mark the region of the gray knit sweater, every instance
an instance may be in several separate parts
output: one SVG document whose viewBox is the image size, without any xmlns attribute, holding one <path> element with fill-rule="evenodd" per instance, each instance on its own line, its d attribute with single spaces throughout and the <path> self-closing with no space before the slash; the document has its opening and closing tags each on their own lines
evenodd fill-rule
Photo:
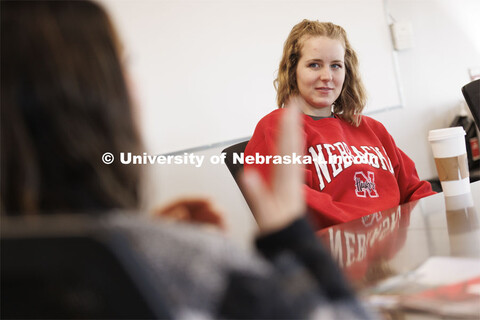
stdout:
<svg viewBox="0 0 480 320">
<path fill-rule="evenodd" d="M 231 243 L 220 233 L 181 223 L 168 223 L 134 215 L 113 214 L 103 218 L 103 226 L 107 232 L 116 233 L 122 236 L 137 255 L 124 258 L 128 264 L 134 259 L 147 276 L 150 286 L 154 292 L 153 296 L 163 302 L 173 318 L 183 319 L 238 318 L 369 319 L 373 316 L 362 307 L 348 287 L 335 264 L 320 244 L 306 221 L 301 219 L 282 230 L 258 239 L 256 243 L 258 251 L 253 253 L 242 250 Z"/>
</svg>

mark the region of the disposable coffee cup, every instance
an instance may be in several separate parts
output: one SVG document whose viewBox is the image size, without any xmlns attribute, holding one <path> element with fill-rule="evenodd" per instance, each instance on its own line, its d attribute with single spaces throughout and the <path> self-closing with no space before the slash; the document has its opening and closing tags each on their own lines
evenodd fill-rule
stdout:
<svg viewBox="0 0 480 320">
<path fill-rule="evenodd" d="M 463 127 L 451 127 L 442 129 L 432 130 L 429 133 L 428 139 L 431 145 L 440 182 L 445 196 L 456 196 L 470 192 L 469 169 L 465 141 L 465 132 Z"/>
</svg>

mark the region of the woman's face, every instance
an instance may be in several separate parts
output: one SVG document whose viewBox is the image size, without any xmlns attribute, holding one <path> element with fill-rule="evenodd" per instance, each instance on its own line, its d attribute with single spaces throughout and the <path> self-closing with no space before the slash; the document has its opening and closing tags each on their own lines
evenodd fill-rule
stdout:
<svg viewBox="0 0 480 320">
<path fill-rule="evenodd" d="M 331 106 L 339 96 L 341 92 L 345 78 L 345 65 L 344 61 L 345 51 L 343 44 L 338 40 L 333 39 L 323 36 L 314 36 L 303 39 L 303 47 L 301 50 L 301 57 L 298 63 L 296 71 L 296 76 L 297 84 L 302 102 L 302 111 L 306 114 L 316 116 L 329 116 L 331 112 Z"/>
</svg>

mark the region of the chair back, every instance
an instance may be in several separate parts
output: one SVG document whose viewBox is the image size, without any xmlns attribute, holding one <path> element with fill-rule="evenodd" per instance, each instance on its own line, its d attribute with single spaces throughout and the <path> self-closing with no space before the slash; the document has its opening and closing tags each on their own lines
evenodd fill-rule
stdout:
<svg viewBox="0 0 480 320">
<path fill-rule="evenodd" d="M 234 162 L 234 153 L 239 155 L 244 152 L 249 141 L 247 140 L 228 147 L 221 152 L 226 154 L 225 163 L 245 199 L 247 204 L 249 207 L 254 217 L 253 211 L 246 197 L 243 189 L 239 181 L 239 175 L 243 170 L 243 164 Z"/>
<path fill-rule="evenodd" d="M 247 140 L 228 147 L 221 152 L 226 154 L 225 164 L 226 162 L 227 167 L 238 185 L 238 183 L 237 179 L 239 174 L 243 169 L 243 164 L 239 163 L 234 163 L 233 158 L 234 160 L 234 154 L 238 154 L 238 155 L 244 152 L 249 140 Z"/>
<path fill-rule="evenodd" d="M 162 302 L 149 288 L 148 280 L 144 275 L 140 264 L 135 261 L 133 251 L 119 235 L 108 235 L 93 228 L 95 221 L 90 217 L 53 216 L 2 217 L 1 250 L 1 319 L 19 318 L 26 319 L 69 319 L 73 318 L 118 319 L 138 319 L 171 318 Z"/>
</svg>

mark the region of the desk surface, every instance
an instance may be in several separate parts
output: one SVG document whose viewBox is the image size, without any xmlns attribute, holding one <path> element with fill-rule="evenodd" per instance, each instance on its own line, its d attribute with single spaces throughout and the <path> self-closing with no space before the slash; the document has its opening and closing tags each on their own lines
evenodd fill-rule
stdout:
<svg viewBox="0 0 480 320">
<path fill-rule="evenodd" d="M 417 285 L 416 281 L 405 280 L 423 266 L 439 264 L 439 269 L 443 268 L 445 262 L 442 257 L 459 258 L 450 260 L 459 260 L 472 262 L 475 269 L 480 263 L 480 181 L 471 184 L 471 194 L 455 197 L 447 198 L 441 193 L 410 203 L 364 217 L 350 222 L 325 229 L 319 232 L 320 237 L 330 251 L 354 287 L 362 297 L 372 302 L 372 297 L 380 291 L 384 294 L 398 294 L 418 292 L 427 289 Z M 398 311 L 399 306 L 388 308 L 388 318 L 392 320 L 392 313 L 397 314 L 399 319 L 437 319 L 437 316 L 414 312 Z M 403 279 L 403 284 L 408 282 L 407 291 L 404 284 L 402 290 L 388 292 L 384 287 L 392 279 Z M 480 275 L 480 267 L 477 271 Z"/>
</svg>

